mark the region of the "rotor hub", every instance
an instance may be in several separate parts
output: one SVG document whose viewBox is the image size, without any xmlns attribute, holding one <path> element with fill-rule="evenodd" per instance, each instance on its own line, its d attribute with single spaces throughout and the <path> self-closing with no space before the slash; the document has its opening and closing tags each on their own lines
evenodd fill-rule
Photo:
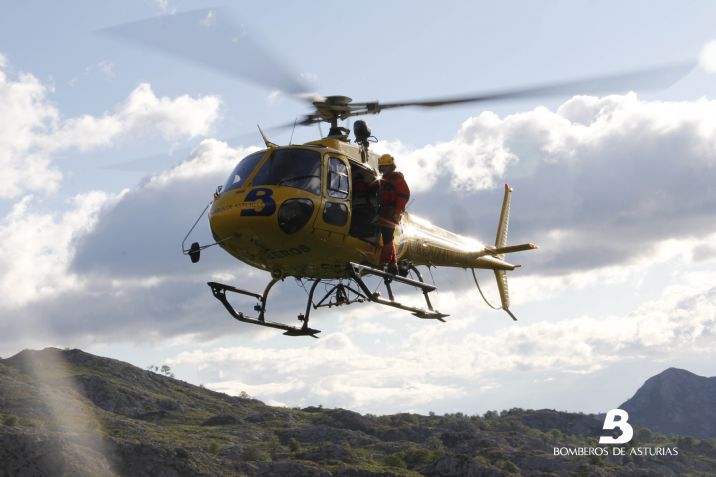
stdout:
<svg viewBox="0 0 716 477">
<path fill-rule="evenodd" d="M 331 96 L 324 97 L 324 102 L 331 105 L 347 105 L 352 102 L 352 98 L 346 96 L 336 95 Z"/>
</svg>

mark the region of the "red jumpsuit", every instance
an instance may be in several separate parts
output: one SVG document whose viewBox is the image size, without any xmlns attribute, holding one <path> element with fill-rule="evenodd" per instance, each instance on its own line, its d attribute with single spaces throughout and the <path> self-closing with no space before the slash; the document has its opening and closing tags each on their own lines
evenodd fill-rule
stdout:
<svg viewBox="0 0 716 477">
<path fill-rule="evenodd" d="M 391 264 L 395 269 L 396 259 L 393 240 L 395 228 L 400 222 L 401 216 L 410 197 L 410 190 L 404 178 L 402 173 L 394 171 L 384 173 L 379 181 L 379 209 L 378 214 L 379 218 L 378 223 L 380 227 L 383 240 L 383 246 L 380 258 L 380 265 Z"/>
</svg>

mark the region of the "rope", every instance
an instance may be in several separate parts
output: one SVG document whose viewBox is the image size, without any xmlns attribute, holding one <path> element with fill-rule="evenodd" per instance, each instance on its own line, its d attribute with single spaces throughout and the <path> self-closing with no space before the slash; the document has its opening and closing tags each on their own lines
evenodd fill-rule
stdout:
<svg viewBox="0 0 716 477">
<path fill-rule="evenodd" d="M 431 279 L 432 285 L 435 286 L 435 281 L 432 272 L 431 266 L 429 265 L 427 266 Z M 437 286 L 435 290 L 436 296 L 440 295 L 439 294 L 439 292 Z"/>
<path fill-rule="evenodd" d="M 304 284 L 303 280 L 296 277 L 295 276 L 295 280 L 298 284 L 304 291 L 307 297 L 309 294 L 309 293 Z"/>
<path fill-rule="evenodd" d="M 474 281 L 480 294 L 487 305 L 491 308 L 495 310 L 499 310 L 502 309 L 502 306 L 498 307 L 496 307 L 489 302 L 482 291 L 478 281 L 476 277 L 475 270 L 473 267 L 471 270 Z"/>
<path fill-rule="evenodd" d="M 377 284 L 373 291 L 373 295 L 375 295 L 378 291 L 380 287 L 384 282 L 383 280 L 378 280 Z M 367 287 L 367 284 L 366 285 Z"/>
</svg>

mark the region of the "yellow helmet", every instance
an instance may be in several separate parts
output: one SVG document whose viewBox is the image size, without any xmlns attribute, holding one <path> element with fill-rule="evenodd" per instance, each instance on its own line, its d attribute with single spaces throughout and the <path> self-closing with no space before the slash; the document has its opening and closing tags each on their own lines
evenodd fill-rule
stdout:
<svg viewBox="0 0 716 477">
<path fill-rule="evenodd" d="M 395 162 L 393 156 L 389 154 L 383 154 L 379 159 L 378 163 L 379 167 L 386 166 L 395 166 Z"/>
</svg>

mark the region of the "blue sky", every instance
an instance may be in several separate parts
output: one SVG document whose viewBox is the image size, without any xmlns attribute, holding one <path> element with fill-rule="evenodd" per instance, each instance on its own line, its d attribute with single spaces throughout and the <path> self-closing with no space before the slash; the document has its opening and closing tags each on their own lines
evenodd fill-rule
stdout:
<svg viewBox="0 0 716 477">
<path fill-rule="evenodd" d="M 712 376 L 716 293 L 713 284 L 716 197 L 711 186 L 716 164 L 715 76 L 699 66 L 666 90 L 614 95 L 566 97 L 447 108 L 439 111 L 404 109 L 366 118 L 379 141 L 375 150 L 394 152 L 414 191 L 410 211 L 445 227 L 489 242 L 494 233 L 504 181 L 515 187 L 510 235 L 513 242 L 536 241 L 542 249 L 518 257 L 525 267 L 510 276 L 517 323 L 483 305 L 466 272 L 436 271 L 440 309 L 452 315 L 447 324 L 427 322 L 375 306 L 358 306 L 314 315 L 322 340 L 297 340 L 231 322 L 204 283 L 217 277 L 243 287 L 269 280 L 267 275 L 245 267 L 214 248 L 194 267 L 180 253 L 180 240 L 238 159 L 260 144 L 253 128 L 286 123 L 307 112 L 303 104 L 260 85 L 230 77 L 98 33 L 102 28 L 163 14 L 213 6 L 213 2 L 145 1 L 134 2 L 8 2 L 0 19 L 0 165 L 0 239 L 7 251 L 0 260 L 0 354 L 6 356 L 26 347 L 73 346 L 142 366 L 169 363 L 181 379 L 231 393 L 247 392 L 273 404 L 342 406 L 365 412 L 479 412 L 516 406 L 602 412 L 625 401 L 644 379 L 672 365 Z M 696 58 L 715 37 L 713 2 L 449 2 L 364 2 L 360 4 L 247 2 L 225 8 L 315 92 L 386 101 L 437 97 L 627 71 Z M 287 281 L 277 292 L 273 318 L 294 321 L 303 293 Z M 120 169 L 106 166 L 157 154 L 165 159 Z M 298 128 L 293 142 L 316 139 L 318 129 Z M 203 222 L 199 237 L 208 237 L 208 225 Z M 290 131 L 273 138 L 286 144 Z"/>
</svg>

